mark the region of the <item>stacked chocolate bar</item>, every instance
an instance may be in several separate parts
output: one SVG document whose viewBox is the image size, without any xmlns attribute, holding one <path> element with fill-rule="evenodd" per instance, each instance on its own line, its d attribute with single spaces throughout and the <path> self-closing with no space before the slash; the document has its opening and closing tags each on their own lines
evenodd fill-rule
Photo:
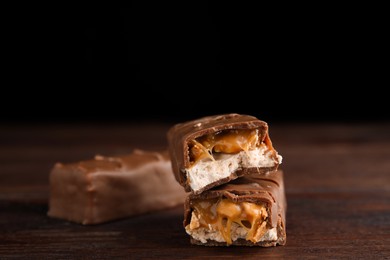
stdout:
<svg viewBox="0 0 390 260">
<path fill-rule="evenodd" d="M 285 220 L 286 203 L 282 171 L 277 169 L 283 159 L 273 147 L 268 132 L 268 124 L 250 115 L 232 114 L 205 117 L 173 126 L 167 134 L 173 171 L 177 180 L 189 194 L 185 202 L 184 223 L 185 230 L 191 237 L 191 244 L 214 246 L 235 245 L 258 246 L 267 246 L 284 245 L 286 241 Z"/>
</svg>

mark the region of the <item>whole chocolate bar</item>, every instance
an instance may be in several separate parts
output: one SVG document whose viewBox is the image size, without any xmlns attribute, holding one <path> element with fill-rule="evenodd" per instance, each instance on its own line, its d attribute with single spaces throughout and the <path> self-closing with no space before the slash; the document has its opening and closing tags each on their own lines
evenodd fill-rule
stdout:
<svg viewBox="0 0 390 260">
<path fill-rule="evenodd" d="M 279 170 L 267 174 L 266 176 L 252 175 L 239 178 L 231 182 L 196 195 L 192 193 L 188 196 L 185 205 L 184 227 L 186 231 L 191 237 L 191 244 L 211 246 L 225 246 L 234 245 L 257 246 L 267 247 L 286 244 L 286 238 L 285 223 L 287 205 L 285 195 L 283 177 L 283 172 Z"/>
<path fill-rule="evenodd" d="M 50 174 L 50 194 L 48 215 L 54 217 L 85 224 L 96 224 L 164 209 L 178 205 L 183 204 L 186 195 L 182 188 L 175 180 L 172 172 L 171 163 L 167 152 L 157 152 L 136 150 L 128 155 L 117 157 L 109 157 L 97 156 L 92 160 L 68 164 L 56 163 Z"/>
<path fill-rule="evenodd" d="M 249 115 L 231 114 L 211 116 L 175 125 L 169 130 L 167 135 L 172 165 L 176 180 L 184 187 L 187 192 L 192 191 L 197 194 L 203 191 L 245 175 L 257 173 L 262 174 L 276 170 L 282 161 L 282 158 L 273 147 L 268 132 L 268 127 L 267 123 Z"/>
</svg>

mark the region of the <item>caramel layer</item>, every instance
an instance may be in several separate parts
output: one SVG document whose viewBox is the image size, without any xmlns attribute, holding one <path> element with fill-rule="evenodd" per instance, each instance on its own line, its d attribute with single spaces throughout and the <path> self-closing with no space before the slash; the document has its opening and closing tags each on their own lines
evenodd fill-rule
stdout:
<svg viewBox="0 0 390 260">
<path fill-rule="evenodd" d="M 213 199 L 211 200 L 202 200 L 196 201 L 193 205 L 194 210 L 193 213 L 196 216 L 191 220 L 190 227 L 192 230 L 201 227 L 208 228 L 212 230 L 216 230 L 220 232 L 228 245 L 232 244 L 232 238 L 231 229 L 232 223 L 236 223 L 247 231 L 246 240 L 249 240 L 256 244 L 266 232 L 266 221 L 268 214 L 264 205 L 247 202 L 242 202 L 236 203 L 226 199 Z"/>
<path fill-rule="evenodd" d="M 221 153 L 232 154 L 237 153 L 241 151 L 246 151 L 251 150 L 259 146 L 259 135 L 257 129 L 237 129 L 233 130 L 225 130 L 210 134 L 205 135 L 193 140 L 189 143 L 190 159 L 191 164 L 194 164 L 200 160 L 207 158 L 214 160 L 213 153 Z"/>
</svg>

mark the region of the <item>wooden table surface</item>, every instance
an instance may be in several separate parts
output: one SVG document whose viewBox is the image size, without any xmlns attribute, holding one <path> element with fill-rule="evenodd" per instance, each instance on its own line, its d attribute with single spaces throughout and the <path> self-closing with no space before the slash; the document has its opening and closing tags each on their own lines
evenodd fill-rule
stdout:
<svg viewBox="0 0 390 260">
<path fill-rule="evenodd" d="M 180 207 L 94 226 L 85 226 L 47 217 L 48 185 L 48 173 L 55 162 L 69 162 L 92 158 L 95 154 L 114 155 L 129 153 L 133 148 L 158 149 L 166 147 L 165 134 L 170 124 L 88 125 L 0 125 L 0 259 L 14 258 L 35 259 L 114 259 L 120 258 L 137 259 L 164 259 L 217 258 L 300 259 L 310 258 L 333 259 L 390 259 L 390 122 L 364 124 L 270 124 L 270 134 L 275 147 L 284 158 L 282 168 L 285 173 L 286 196 L 288 201 L 287 222 L 287 245 L 270 248 L 230 247 L 224 248 L 192 246 L 182 226 L 183 211 Z"/>
</svg>

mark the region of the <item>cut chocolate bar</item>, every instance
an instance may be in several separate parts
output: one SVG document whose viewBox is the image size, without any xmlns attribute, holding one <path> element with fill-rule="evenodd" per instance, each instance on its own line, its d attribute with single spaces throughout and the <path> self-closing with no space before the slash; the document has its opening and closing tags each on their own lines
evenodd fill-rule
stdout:
<svg viewBox="0 0 390 260">
<path fill-rule="evenodd" d="M 269 172 L 266 176 L 253 175 L 242 177 L 223 185 L 196 195 L 192 193 L 188 196 L 185 205 L 184 226 L 186 231 L 191 237 L 191 243 L 200 245 L 213 246 L 246 245 L 244 246 L 261 246 L 266 247 L 286 244 L 285 217 L 287 205 L 285 195 L 283 177 L 283 171 L 279 171 Z"/>
<path fill-rule="evenodd" d="M 160 210 L 178 205 L 183 203 L 186 195 L 182 188 L 175 180 L 172 172 L 171 163 L 167 152 L 152 152 L 136 150 L 131 154 L 119 157 L 109 157 L 97 156 L 92 160 L 69 164 L 56 164 L 50 174 L 50 185 L 49 216 L 85 224 L 96 224 L 144 213 Z"/>
<path fill-rule="evenodd" d="M 268 132 L 268 124 L 250 115 L 228 114 L 225 115 L 211 116 L 175 125 L 169 130 L 167 135 L 173 170 L 177 181 L 184 187 L 187 192 L 192 191 L 196 194 L 221 184 L 226 183 L 238 177 L 254 173 L 261 174 L 276 170 L 282 161 L 282 158 L 273 147 Z"/>
</svg>

